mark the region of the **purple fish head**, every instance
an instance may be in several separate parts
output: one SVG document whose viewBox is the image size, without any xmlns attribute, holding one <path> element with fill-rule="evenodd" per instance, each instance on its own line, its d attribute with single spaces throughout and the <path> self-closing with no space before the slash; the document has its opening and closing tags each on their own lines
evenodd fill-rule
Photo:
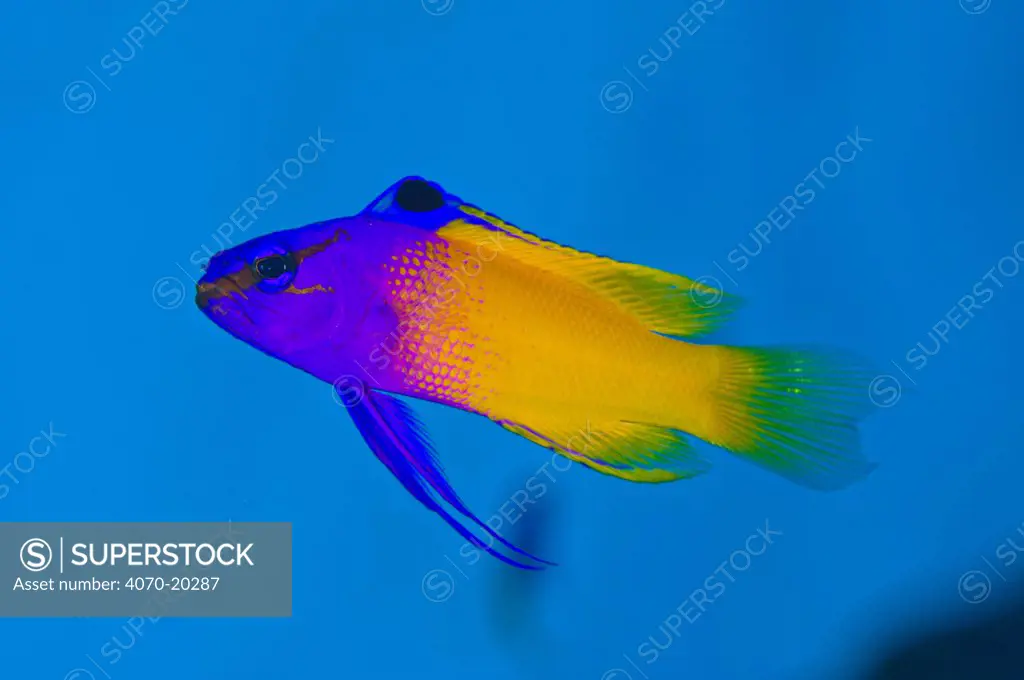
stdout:
<svg viewBox="0 0 1024 680">
<path fill-rule="evenodd" d="M 210 320 L 235 337 L 269 354 L 315 374 L 319 372 L 317 362 L 332 349 L 344 348 L 359 333 L 358 324 L 370 299 L 369 283 L 362 280 L 359 255 L 351 235 L 361 226 L 359 218 L 343 218 L 261 236 L 214 255 L 197 286 L 196 304 Z"/>
</svg>

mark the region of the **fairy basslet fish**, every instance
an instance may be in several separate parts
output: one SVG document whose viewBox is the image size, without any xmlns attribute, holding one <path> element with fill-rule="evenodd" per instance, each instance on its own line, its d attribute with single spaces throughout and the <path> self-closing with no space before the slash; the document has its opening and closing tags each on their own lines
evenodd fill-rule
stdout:
<svg viewBox="0 0 1024 680">
<path fill-rule="evenodd" d="M 856 422 L 867 410 L 865 372 L 844 353 L 811 349 L 738 347 L 689 342 L 717 328 L 737 307 L 738 299 L 685 277 L 584 252 L 545 240 L 465 202 L 424 178 L 408 177 L 392 185 L 359 214 L 258 237 L 213 256 L 197 288 L 196 304 L 217 326 L 262 351 L 335 386 L 368 446 L 415 498 L 440 515 L 471 544 L 515 566 L 534 570 L 548 563 L 513 546 L 467 508 L 446 479 L 422 425 L 400 397 L 423 399 L 487 417 L 506 429 L 599 472 L 633 482 L 665 482 L 694 477 L 710 467 L 693 449 L 692 435 L 808 487 L 835 490 L 863 477 L 874 467 L 860 454 Z M 447 509 L 463 516 L 488 536 L 480 537 Z"/>
</svg>

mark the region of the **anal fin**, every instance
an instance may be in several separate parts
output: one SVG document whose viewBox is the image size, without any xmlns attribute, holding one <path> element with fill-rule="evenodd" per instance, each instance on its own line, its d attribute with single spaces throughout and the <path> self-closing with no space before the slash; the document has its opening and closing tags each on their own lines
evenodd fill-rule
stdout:
<svg viewBox="0 0 1024 680">
<path fill-rule="evenodd" d="M 711 466 L 696 453 L 684 433 L 655 425 L 623 421 L 614 421 L 602 423 L 595 427 L 588 421 L 585 427 L 574 430 L 570 427 L 551 426 L 545 427 L 532 427 L 506 420 L 498 420 L 500 426 L 531 441 L 604 474 L 635 482 L 659 483 L 694 477 L 707 471 Z"/>
</svg>

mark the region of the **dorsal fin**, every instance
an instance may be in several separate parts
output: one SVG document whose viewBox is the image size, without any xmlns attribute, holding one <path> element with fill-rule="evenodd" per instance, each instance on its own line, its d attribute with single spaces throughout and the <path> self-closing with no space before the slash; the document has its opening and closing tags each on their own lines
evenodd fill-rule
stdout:
<svg viewBox="0 0 1024 680">
<path fill-rule="evenodd" d="M 460 208 L 467 218 L 454 220 L 440 229 L 437 234 L 447 240 L 469 244 L 478 243 L 487 237 L 487 229 L 500 231 L 511 237 L 501 242 L 502 254 L 513 257 L 525 263 L 557 274 L 578 282 L 616 302 L 624 310 L 633 315 L 651 331 L 670 336 L 700 336 L 712 332 L 739 306 L 741 300 L 717 289 L 686 277 L 581 251 L 546 240 L 515 227 L 473 206 L 463 204 Z"/>
<path fill-rule="evenodd" d="M 429 231 L 434 231 L 462 214 L 459 209 L 462 201 L 448 193 L 438 184 L 417 176 L 408 176 L 397 181 L 365 207 L 360 215 L 377 217 L 383 220 L 419 227 Z"/>
<path fill-rule="evenodd" d="M 740 304 L 740 299 L 699 281 L 636 264 L 625 263 L 551 242 L 524 230 L 449 193 L 439 184 L 418 176 L 408 176 L 396 182 L 367 206 L 361 214 L 422 228 L 450 240 L 478 243 L 495 231 L 509 237 L 503 244 L 503 250 L 521 261 L 574 280 L 613 300 L 652 331 L 665 335 L 695 337 L 705 335 L 719 327 Z"/>
</svg>

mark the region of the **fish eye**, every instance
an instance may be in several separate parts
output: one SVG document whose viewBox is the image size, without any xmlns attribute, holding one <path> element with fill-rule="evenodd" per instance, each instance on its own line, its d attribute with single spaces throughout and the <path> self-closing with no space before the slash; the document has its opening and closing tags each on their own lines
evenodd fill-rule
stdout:
<svg viewBox="0 0 1024 680">
<path fill-rule="evenodd" d="M 251 267 L 260 289 L 269 293 L 277 292 L 290 286 L 294 279 L 297 268 L 294 258 L 289 254 L 274 254 L 256 259 Z"/>
<path fill-rule="evenodd" d="M 439 209 L 445 205 L 444 195 L 436 188 L 424 180 L 408 180 L 397 189 L 394 199 L 399 208 L 411 212 L 423 213 Z"/>
<path fill-rule="evenodd" d="M 288 263 L 285 257 L 281 255 L 276 255 L 258 259 L 254 265 L 257 273 L 262 279 L 276 278 L 284 274 L 288 271 Z"/>
</svg>

